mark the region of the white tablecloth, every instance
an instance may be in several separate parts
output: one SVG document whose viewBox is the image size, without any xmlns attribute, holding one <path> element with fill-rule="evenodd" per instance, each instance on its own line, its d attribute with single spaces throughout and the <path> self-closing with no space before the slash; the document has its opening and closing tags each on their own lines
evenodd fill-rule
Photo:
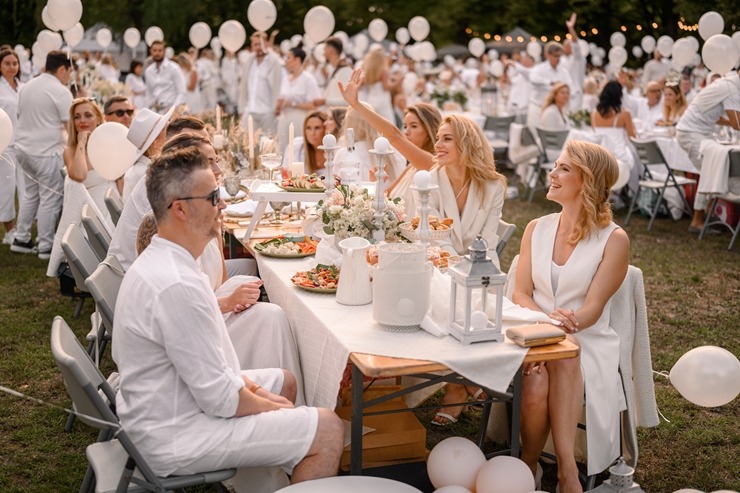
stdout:
<svg viewBox="0 0 740 493">
<path fill-rule="evenodd" d="M 724 194 L 728 192 L 729 188 L 729 151 L 740 149 L 740 145 L 724 145 L 711 139 L 701 141 L 702 167 L 702 172 L 698 184 L 697 192 L 708 194 Z"/>
<path fill-rule="evenodd" d="M 422 330 L 409 333 L 398 333 L 385 330 L 372 319 L 372 304 L 361 306 L 346 306 L 336 303 L 334 295 L 308 292 L 292 285 L 290 279 L 295 272 L 308 269 L 310 259 L 285 260 L 268 258 L 258 255 L 259 270 L 271 301 L 283 307 L 287 314 L 295 335 L 300 355 L 306 401 L 308 405 L 334 408 L 342 375 L 351 351 L 377 355 L 426 360 L 439 362 L 475 382 L 497 391 L 505 391 L 528 351 L 508 341 L 496 343 L 478 343 L 465 346 L 450 336 L 438 338 Z"/>
<path fill-rule="evenodd" d="M 687 153 L 678 143 L 675 137 L 670 137 L 654 136 L 655 139 L 671 169 L 681 171 L 699 174 L 700 170 L 691 162 Z"/>
</svg>

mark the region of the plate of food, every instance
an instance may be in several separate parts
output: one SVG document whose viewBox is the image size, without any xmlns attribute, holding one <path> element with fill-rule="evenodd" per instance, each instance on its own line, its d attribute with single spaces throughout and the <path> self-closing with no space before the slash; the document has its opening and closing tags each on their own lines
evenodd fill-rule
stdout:
<svg viewBox="0 0 740 493">
<path fill-rule="evenodd" d="M 450 218 L 441 219 L 431 214 L 428 218 L 430 238 L 430 240 L 442 240 L 447 239 L 451 236 L 453 220 Z M 409 240 L 414 241 L 420 239 L 419 230 L 418 230 L 420 218 L 417 215 L 408 222 L 401 224 L 399 228 L 403 236 Z"/>
<path fill-rule="evenodd" d="M 306 236 L 294 237 L 284 236 L 283 235 L 258 243 L 253 247 L 256 251 L 265 256 L 279 258 L 302 258 L 315 254 L 318 242 Z"/>
<path fill-rule="evenodd" d="M 324 182 L 324 177 L 314 174 L 308 175 L 303 175 L 299 177 L 295 176 L 291 178 L 282 180 L 280 186 L 284 191 L 291 192 L 312 192 L 319 193 L 327 191 Z M 339 180 L 335 178 L 335 186 L 339 184 Z"/>
<path fill-rule="evenodd" d="M 293 284 L 302 289 L 309 291 L 321 293 L 336 293 L 339 279 L 339 268 L 334 265 L 330 265 L 318 264 L 316 267 L 308 271 L 300 271 L 294 274 L 291 280 Z"/>
</svg>

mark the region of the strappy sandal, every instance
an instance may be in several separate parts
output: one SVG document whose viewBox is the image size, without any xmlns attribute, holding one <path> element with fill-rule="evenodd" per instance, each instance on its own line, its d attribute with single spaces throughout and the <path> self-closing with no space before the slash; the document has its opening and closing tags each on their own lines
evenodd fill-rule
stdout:
<svg viewBox="0 0 740 493">
<path fill-rule="evenodd" d="M 435 416 L 431 422 L 431 425 L 442 427 L 446 427 L 459 421 L 459 414 L 457 418 L 450 414 L 440 411 L 435 414 Z M 444 422 L 436 421 L 435 419 L 439 417 L 447 421 Z"/>
</svg>

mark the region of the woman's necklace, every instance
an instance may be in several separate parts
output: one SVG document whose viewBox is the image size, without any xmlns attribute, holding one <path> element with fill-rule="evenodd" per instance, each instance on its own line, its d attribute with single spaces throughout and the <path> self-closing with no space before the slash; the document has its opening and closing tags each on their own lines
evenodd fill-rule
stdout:
<svg viewBox="0 0 740 493">
<path fill-rule="evenodd" d="M 466 189 L 470 183 L 472 179 L 468 179 L 467 182 L 465 182 L 460 190 L 455 196 L 455 200 L 457 200 Z"/>
</svg>

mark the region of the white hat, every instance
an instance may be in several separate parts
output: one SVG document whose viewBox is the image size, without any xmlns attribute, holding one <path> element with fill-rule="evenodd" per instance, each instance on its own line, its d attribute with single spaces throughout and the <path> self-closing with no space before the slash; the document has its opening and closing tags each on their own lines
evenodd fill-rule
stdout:
<svg viewBox="0 0 740 493">
<path fill-rule="evenodd" d="M 136 114 L 130 126 L 127 134 L 127 138 L 137 149 L 135 161 L 137 161 L 152 144 L 159 135 L 166 127 L 175 108 L 174 104 L 165 114 L 159 114 L 146 108 L 140 109 Z"/>
</svg>

